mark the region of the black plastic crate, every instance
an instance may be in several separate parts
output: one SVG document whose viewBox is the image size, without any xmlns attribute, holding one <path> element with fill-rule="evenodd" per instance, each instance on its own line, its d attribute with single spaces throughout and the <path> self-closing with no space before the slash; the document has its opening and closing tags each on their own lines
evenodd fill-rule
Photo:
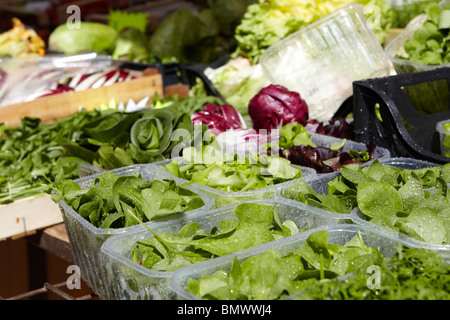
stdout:
<svg viewBox="0 0 450 320">
<path fill-rule="evenodd" d="M 449 162 L 450 158 L 440 155 L 439 135 L 436 130 L 436 123 L 450 118 L 450 113 L 449 109 L 442 112 L 426 114 L 421 113 L 416 110 L 403 88 L 426 83 L 436 83 L 436 81 L 446 81 L 447 85 L 446 90 L 450 87 L 450 68 L 439 68 L 431 71 L 403 74 L 381 78 L 370 79 L 353 82 L 353 111 L 355 140 L 364 143 L 372 142 L 378 146 L 388 149 L 393 157 L 408 157 L 443 164 Z"/>
<path fill-rule="evenodd" d="M 152 64 L 129 62 L 125 62 L 119 67 L 126 69 L 141 71 L 147 68 L 156 68 L 162 76 L 163 83 L 163 87 L 179 84 L 189 85 L 190 88 L 196 84 L 196 79 L 199 78 L 203 82 L 206 93 L 209 95 L 215 96 L 224 101 L 218 90 L 214 88 L 211 82 L 204 73 L 204 70 L 209 66 L 215 68 L 221 65 L 227 61 L 229 57 L 224 57 L 209 65 L 199 64 L 201 63 L 182 64 L 174 62 L 166 63 L 156 63 Z"/>
</svg>

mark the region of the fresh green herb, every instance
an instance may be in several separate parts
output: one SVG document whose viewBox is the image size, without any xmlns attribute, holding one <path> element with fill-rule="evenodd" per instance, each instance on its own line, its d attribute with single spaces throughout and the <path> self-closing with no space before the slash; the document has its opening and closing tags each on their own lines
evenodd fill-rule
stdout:
<svg viewBox="0 0 450 320">
<path fill-rule="evenodd" d="M 90 187 L 83 190 L 77 183 L 67 179 L 52 197 L 54 201 L 64 200 L 70 207 L 96 227 L 103 228 L 121 228 L 135 225 L 140 222 L 150 221 L 200 208 L 205 204 L 199 194 L 176 184 L 174 180 L 162 181 L 157 180 L 145 181 L 139 174 L 123 176 L 118 176 L 111 172 L 107 172 L 99 177 L 95 178 Z"/>
<path fill-rule="evenodd" d="M 305 243 L 299 248 L 284 255 L 274 249 L 269 249 L 264 253 L 253 256 L 240 263 L 235 259 L 229 272 L 223 270 L 208 276 L 203 277 L 198 280 L 188 279 L 187 290 L 203 299 L 236 300 L 273 300 L 282 298 L 300 291 L 307 287 L 309 283 L 334 278 L 361 269 L 365 269 L 370 265 L 379 264 L 383 259 L 379 251 L 364 244 L 359 234 L 344 245 L 339 245 L 328 243 L 329 235 L 328 231 L 316 231 L 310 235 Z"/>
<path fill-rule="evenodd" d="M 307 145 L 314 147 L 317 146 L 310 140 L 311 134 L 307 131 L 305 127 L 297 122 L 293 122 L 285 125 L 281 128 L 280 133 L 279 147 L 283 149 L 287 149 L 292 146 Z"/>
<path fill-rule="evenodd" d="M 152 232 L 156 236 L 136 242 L 132 249 L 131 260 L 149 269 L 161 271 L 174 271 L 182 267 L 225 255 L 242 250 L 299 232 L 290 220 L 280 223 L 277 211 L 275 206 L 255 203 L 241 203 L 235 209 L 236 220 L 224 220 L 220 222 L 220 226 L 213 227 L 209 232 L 201 228 L 198 222 L 194 222 L 186 225 L 177 233 L 158 233 Z"/>
<path fill-rule="evenodd" d="M 75 179 L 79 177 L 77 162 L 66 156 L 65 149 L 56 142 L 60 139 L 70 139 L 77 127 L 81 126 L 101 116 L 101 112 L 97 111 L 91 112 L 82 111 L 64 119 L 58 120 L 51 124 L 42 124 L 40 119 L 33 117 L 25 117 L 17 127 L 10 127 L 0 123 L 0 204 L 6 204 L 22 198 L 40 195 L 51 191 L 48 181 L 58 184 L 63 179 Z"/>
</svg>

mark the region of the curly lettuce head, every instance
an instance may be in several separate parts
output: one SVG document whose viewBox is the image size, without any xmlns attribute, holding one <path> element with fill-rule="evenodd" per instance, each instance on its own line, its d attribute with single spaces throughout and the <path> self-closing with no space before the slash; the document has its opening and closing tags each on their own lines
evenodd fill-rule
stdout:
<svg viewBox="0 0 450 320">
<path fill-rule="evenodd" d="M 253 63 L 257 63 L 262 53 L 272 45 L 303 27 L 310 24 L 347 5 L 354 3 L 362 3 L 366 8 L 366 15 L 369 21 L 375 21 L 377 27 L 374 31 L 380 43 L 384 42 L 389 25 L 392 18 L 391 9 L 386 0 L 318 0 L 314 1 L 304 0 L 259 0 L 259 3 L 248 6 L 246 11 L 235 31 L 235 38 L 238 44 L 237 50 L 233 53 L 233 57 L 240 56 L 246 57 Z"/>
</svg>

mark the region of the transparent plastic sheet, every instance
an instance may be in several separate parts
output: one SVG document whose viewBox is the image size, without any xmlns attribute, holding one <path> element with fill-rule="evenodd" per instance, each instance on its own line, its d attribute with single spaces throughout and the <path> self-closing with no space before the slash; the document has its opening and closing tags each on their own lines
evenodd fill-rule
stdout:
<svg viewBox="0 0 450 320">
<path fill-rule="evenodd" d="M 0 59 L 0 107 L 33 100 L 38 95 L 46 90 L 54 88 L 59 80 L 77 75 L 97 72 L 112 67 L 120 67 L 120 62 L 112 60 L 111 57 L 99 55 L 95 53 L 87 53 L 70 56 L 62 55 L 50 55 L 42 57 L 32 58 L 4 58 Z"/>
</svg>

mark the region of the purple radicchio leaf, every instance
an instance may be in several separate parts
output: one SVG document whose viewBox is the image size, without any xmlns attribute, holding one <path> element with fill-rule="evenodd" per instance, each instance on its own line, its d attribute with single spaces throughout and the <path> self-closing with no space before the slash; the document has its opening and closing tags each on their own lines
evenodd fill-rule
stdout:
<svg viewBox="0 0 450 320">
<path fill-rule="evenodd" d="M 191 121 L 194 126 L 204 124 L 215 136 L 227 130 L 234 129 L 246 129 L 247 127 L 245 121 L 242 116 L 232 105 L 226 104 L 220 106 L 213 104 L 208 104 L 204 106 L 204 110 L 193 113 L 191 117 Z"/>
<path fill-rule="evenodd" d="M 280 85 L 270 85 L 262 89 L 250 100 L 248 108 L 249 115 L 252 121 L 253 128 L 258 130 L 263 129 L 271 130 L 272 129 L 278 129 L 288 123 L 297 122 L 304 126 L 307 121 L 309 112 L 307 104 L 301 97 L 299 93 L 291 91 Z"/>
</svg>

